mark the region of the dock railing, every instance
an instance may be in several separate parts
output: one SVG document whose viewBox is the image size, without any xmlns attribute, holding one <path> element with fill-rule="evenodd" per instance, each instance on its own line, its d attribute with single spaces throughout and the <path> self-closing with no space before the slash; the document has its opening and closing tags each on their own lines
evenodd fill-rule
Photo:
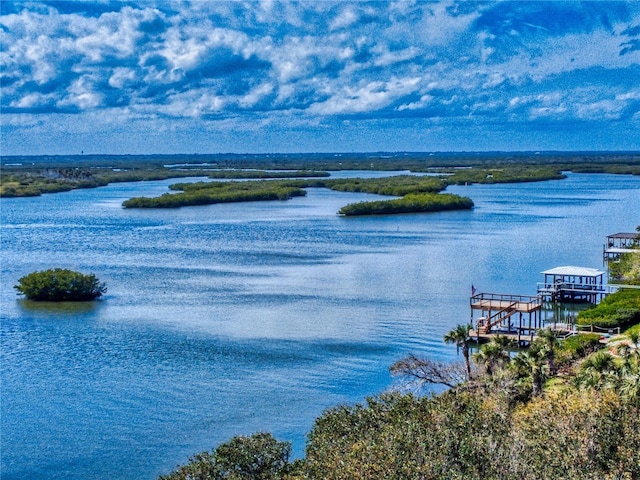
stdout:
<svg viewBox="0 0 640 480">
<path fill-rule="evenodd" d="M 470 297 L 470 304 L 473 306 L 487 301 L 492 302 L 505 302 L 526 304 L 530 306 L 542 306 L 542 299 L 540 296 L 522 295 L 492 293 L 479 293 Z"/>
<path fill-rule="evenodd" d="M 600 293 L 608 293 L 608 291 L 603 284 L 587 284 L 563 282 L 553 283 L 555 282 L 539 282 L 537 285 L 537 291 L 541 293 L 555 293 L 563 291 L 568 292 Z"/>
<path fill-rule="evenodd" d="M 577 333 L 578 332 L 598 333 L 612 335 L 618 335 L 621 331 L 620 327 L 609 328 L 601 327 L 592 324 L 588 325 L 579 325 L 577 324 L 573 326 Z"/>
</svg>

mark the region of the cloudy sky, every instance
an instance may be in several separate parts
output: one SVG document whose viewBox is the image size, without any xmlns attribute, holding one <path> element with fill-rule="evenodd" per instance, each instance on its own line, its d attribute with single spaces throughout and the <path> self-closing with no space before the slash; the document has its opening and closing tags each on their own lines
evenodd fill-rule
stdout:
<svg viewBox="0 0 640 480">
<path fill-rule="evenodd" d="M 2 154 L 157 153 L 549 150 L 640 150 L 640 1 L 487 1 L 256 1 L 49 1 L 31 2 L 2 0 L 0 21 L 2 94 L 1 109 Z"/>
</svg>

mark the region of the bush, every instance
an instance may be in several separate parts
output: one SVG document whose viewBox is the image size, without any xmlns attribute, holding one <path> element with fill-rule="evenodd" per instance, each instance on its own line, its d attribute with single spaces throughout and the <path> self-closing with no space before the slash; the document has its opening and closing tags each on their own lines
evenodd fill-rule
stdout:
<svg viewBox="0 0 640 480">
<path fill-rule="evenodd" d="M 618 283 L 636 285 L 640 285 L 640 253 L 627 253 L 621 255 L 618 262 L 609 262 L 608 266 L 611 279 Z"/>
<path fill-rule="evenodd" d="M 623 289 L 606 297 L 594 308 L 580 312 L 577 321 L 578 325 L 592 325 L 604 328 L 613 328 L 618 327 L 625 328 L 640 322 L 640 290 L 628 289 Z"/>
<path fill-rule="evenodd" d="M 179 467 L 169 475 L 159 477 L 159 480 L 221 480 L 230 479 L 275 480 L 283 478 L 288 472 L 291 466 L 289 459 L 291 447 L 290 442 L 281 442 L 277 440 L 269 433 L 257 433 L 249 437 L 238 436 L 219 446 L 211 453 L 205 451 L 190 458 L 189 463 Z"/>
<path fill-rule="evenodd" d="M 473 202 L 469 198 L 451 194 L 426 194 L 409 194 L 400 199 L 377 201 L 361 202 L 344 206 L 338 213 L 347 216 L 394 214 L 432 212 L 451 210 L 468 209 L 473 208 Z"/>
<path fill-rule="evenodd" d="M 259 201 L 286 200 L 298 196 L 305 196 L 306 192 L 301 188 L 289 186 L 285 183 L 276 181 L 249 181 L 245 182 L 212 182 L 180 183 L 171 185 L 169 189 L 180 192 L 174 194 L 166 193 L 158 197 L 151 198 L 145 197 L 135 197 L 123 202 L 123 208 L 175 208 L 187 206 L 206 205 L 221 203 Z"/>
<path fill-rule="evenodd" d="M 19 284 L 14 286 L 19 293 L 25 295 L 29 300 L 58 302 L 65 301 L 86 301 L 93 300 L 103 295 L 107 289 L 105 284 L 100 282 L 94 275 L 85 275 L 81 273 L 65 269 L 56 268 L 43 271 L 33 272 L 19 279 Z"/>
<path fill-rule="evenodd" d="M 568 355 L 570 359 L 577 359 L 588 355 L 596 351 L 601 347 L 600 342 L 600 334 L 590 334 L 578 334 L 567 338 L 560 343 L 560 350 Z"/>
</svg>

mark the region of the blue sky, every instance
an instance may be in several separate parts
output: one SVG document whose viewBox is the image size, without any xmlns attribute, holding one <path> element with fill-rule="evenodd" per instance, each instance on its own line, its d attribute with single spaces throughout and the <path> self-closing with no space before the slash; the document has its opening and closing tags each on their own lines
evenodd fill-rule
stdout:
<svg viewBox="0 0 640 480">
<path fill-rule="evenodd" d="M 415 1 L 338 2 L 328 1 L 70 1 L 14 2 L 2 0 L 0 23 L 2 96 L 2 154 L 151 153 L 226 153 L 418 151 L 640 150 L 640 2 L 572 1 L 429 2 Z"/>
</svg>

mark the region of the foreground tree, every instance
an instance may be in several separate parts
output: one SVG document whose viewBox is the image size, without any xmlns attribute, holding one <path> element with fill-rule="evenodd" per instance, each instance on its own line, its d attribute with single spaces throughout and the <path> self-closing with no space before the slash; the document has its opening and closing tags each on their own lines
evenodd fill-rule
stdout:
<svg viewBox="0 0 640 480">
<path fill-rule="evenodd" d="M 400 377 L 407 385 L 415 385 L 419 391 L 427 385 L 443 385 L 450 388 L 454 388 L 464 382 L 466 378 L 465 373 L 466 367 L 459 363 L 440 362 L 431 360 L 427 358 L 421 358 L 414 355 L 410 355 L 391 365 L 389 369 L 391 374 L 396 377 Z"/>
<path fill-rule="evenodd" d="M 460 324 L 446 334 L 444 338 L 445 343 L 455 344 L 462 352 L 465 362 L 468 381 L 472 378 L 470 361 L 469 346 L 471 339 L 469 332 L 472 328 L 471 324 L 465 324 L 467 325 Z"/>
<path fill-rule="evenodd" d="M 546 397 L 538 397 L 519 408 L 514 414 L 512 420 L 512 441 L 514 445 L 516 472 L 509 478 L 536 479 L 638 479 L 640 474 L 640 419 L 638 407 L 628 403 L 612 390 L 585 389 L 581 390 L 568 389 L 563 391 L 550 391 Z"/>
<path fill-rule="evenodd" d="M 555 376 L 557 372 L 555 357 L 556 351 L 559 345 L 559 341 L 554 331 L 548 328 L 538 330 L 537 334 L 539 341 L 543 343 L 545 349 L 547 360 L 547 364 L 550 376 Z"/>
<path fill-rule="evenodd" d="M 601 389 L 609 387 L 614 387 L 620 374 L 620 369 L 616 362 L 614 357 L 607 351 L 598 351 L 590 356 L 581 363 L 575 379 L 577 386 L 586 387 L 596 389 Z"/>
<path fill-rule="evenodd" d="M 511 364 L 513 369 L 519 377 L 523 380 L 531 382 L 531 396 L 536 397 L 542 394 L 543 385 L 547 376 L 546 365 L 547 353 L 546 348 L 541 344 L 537 344 L 534 342 L 527 351 L 520 352 L 513 360 Z"/>
<path fill-rule="evenodd" d="M 211 453 L 203 452 L 190 458 L 188 464 L 179 467 L 169 475 L 159 477 L 160 480 L 276 480 L 284 478 L 291 467 L 289 460 L 291 449 L 291 443 L 278 441 L 270 433 L 257 433 L 251 436 L 238 436 L 219 446 Z"/>
<path fill-rule="evenodd" d="M 502 368 L 509 363 L 510 359 L 509 350 L 517 349 L 517 342 L 503 335 L 498 335 L 489 342 L 481 347 L 479 352 L 474 354 L 473 358 L 476 363 L 483 365 L 488 376 L 492 377 L 497 368 Z"/>
<path fill-rule="evenodd" d="M 25 295 L 29 300 L 58 302 L 65 301 L 86 301 L 93 300 L 103 295 L 107 289 L 105 284 L 100 282 L 94 275 L 87 275 L 67 269 L 56 268 L 47 270 L 33 272 L 19 279 L 14 287 L 19 293 Z"/>
<path fill-rule="evenodd" d="M 631 333 L 629 343 L 620 343 L 615 348 L 619 357 L 617 358 L 607 351 L 600 351 L 593 354 L 581 364 L 576 375 L 575 382 L 578 387 L 602 390 L 614 390 L 623 398 L 631 403 L 640 404 L 640 354 L 637 349 L 637 335 Z"/>
</svg>

